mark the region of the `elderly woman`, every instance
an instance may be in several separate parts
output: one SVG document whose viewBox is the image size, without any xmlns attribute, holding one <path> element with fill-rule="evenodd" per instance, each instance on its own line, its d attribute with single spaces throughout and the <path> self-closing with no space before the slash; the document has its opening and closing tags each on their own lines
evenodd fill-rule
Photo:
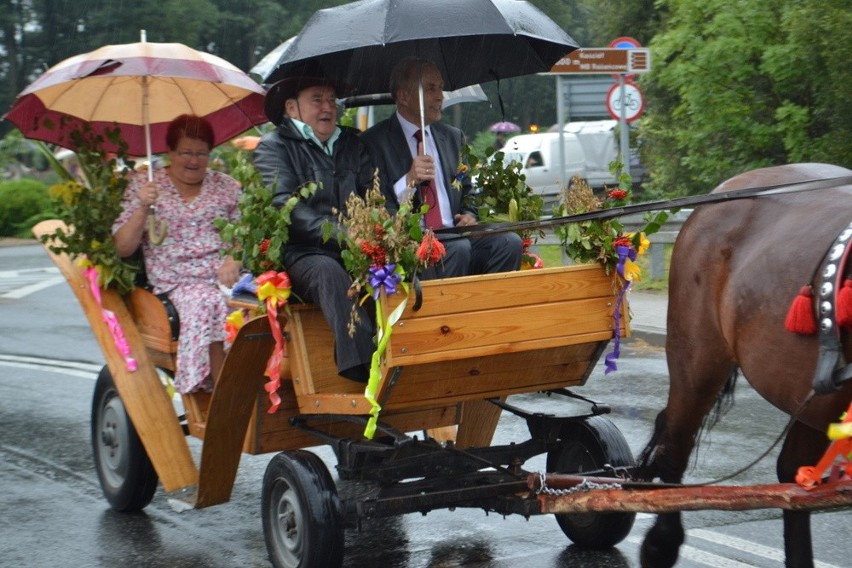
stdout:
<svg viewBox="0 0 852 568">
<path fill-rule="evenodd" d="M 166 293 L 179 312 L 180 330 L 175 387 L 181 393 L 203 390 L 210 391 L 224 361 L 224 322 L 229 312 L 225 297 L 217 284 L 232 287 L 239 277 L 241 266 L 237 261 L 221 255 L 222 241 L 213 221 L 218 218 L 234 220 L 238 215 L 237 205 L 241 189 L 238 182 L 226 174 L 208 169 L 208 161 L 214 138 L 212 126 L 203 118 L 184 114 L 170 123 L 166 136 L 169 166 L 153 172 L 153 181 L 148 181 L 147 175 L 135 174 L 125 193 L 122 212 L 112 228 L 119 255 L 130 256 L 141 246 L 148 279 L 157 294 Z M 165 222 L 168 234 L 161 243 L 152 242 L 146 229 L 155 205 L 158 223 Z"/>
</svg>

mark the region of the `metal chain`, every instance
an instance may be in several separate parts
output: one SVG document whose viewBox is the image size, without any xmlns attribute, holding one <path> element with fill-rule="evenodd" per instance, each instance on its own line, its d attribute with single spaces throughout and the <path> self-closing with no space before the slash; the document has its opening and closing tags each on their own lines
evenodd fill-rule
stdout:
<svg viewBox="0 0 852 568">
<path fill-rule="evenodd" d="M 545 494 L 558 496 L 600 489 L 612 490 L 613 489 L 624 489 L 619 483 L 604 484 L 593 482 L 586 479 L 573 487 L 566 489 L 553 489 L 547 486 L 546 479 L 546 473 L 539 472 L 540 487 L 535 494 Z"/>
</svg>

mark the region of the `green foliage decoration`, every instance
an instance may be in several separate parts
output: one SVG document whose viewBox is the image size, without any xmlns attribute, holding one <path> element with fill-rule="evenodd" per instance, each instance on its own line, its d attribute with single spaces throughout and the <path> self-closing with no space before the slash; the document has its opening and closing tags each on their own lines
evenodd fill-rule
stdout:
<svg viewBox="0 0 852 568">
<path fill-rule="evenodd" d="M 241 218 L 233 222 L 223 219 L 218 219 L 213 223 L 220 229 L 221 238 L 225 244 L 224 253 L 230 255 L 254 275 L 259 275 L 269 270 L 284 271 L 283 258 L 284 247 L 289 239 L 289 230 L 292 212 L 299 202 L 308 198 L 315 192 L 318 186 L 312 181 L 298 188 L 280 208 L 273 205 L 273 191 L 264 184 L 261 176 L 251 161 L 249 152 L 240 151 L 231 156 L 230 167 L 231 175 L 241 183 L 243 190 L 238 206 Z"/>
<path fill-rule="evenodd" d="M 619 259 L 616 248 L 620 245 L 630 247 L 639 255 L 643 254 L 650 244 L 647 237 L 652 234 L 658 232 L 669 216 L 669 211 L 645 214 L 645 227 L 632 234 L 625 234 L 623 225 L 618 218 L 599 220 L 590 220 L 558 226 L 554 230 L 560 240 L 566 255 L 574 262 L 578 264 L 598 262 L 610 272 L 615 269 Z M 599 198 L 582 178 L 575 176 L 561 194 L 559 203 L 554 212 L 554 217 L 576 215 L 626 206 L 630 204 L 632 197 L 632 181 L 629 175 L 623 172 L 623 165 L 617 161 L 610 163 L 610 170 L 619 182 L 619 186 L 612 189 L 605 188 L 604 195 Z M 629 279 L 638 278 L 638 267 Z"/>
<path fill-rule="evenodd" d="M 85 257 L 97 268 L 100 286 L 104 288 L 113 287 L 122 295 L 132 290 L 139 266 L 133 262 L 123 259 L 118 255 L 112 233 L 112 227 L 122 210 L 121 204 L 128 181 L 127 174 L 135 164 L 125 159 L 127 145 L 121 138 L 120 128 L 108 129 L 103 137 L 85 126 L 69 133 L 69 138 L 76 150 L 81 173 L 76 177 L 61 164 L 46 145 L 39 143 L 43 152 L 62 181 L 49 189 L 58 216 L 68 227 L 70 231 L 56 230 L 53 234 L 42 235 L 42 240 L 54 253 L 67 253 L 72 259 L 79 260 Z M 118 147 L 118 152 L 109 155 L 101 150 L 106 140 Z"/>
</svg>

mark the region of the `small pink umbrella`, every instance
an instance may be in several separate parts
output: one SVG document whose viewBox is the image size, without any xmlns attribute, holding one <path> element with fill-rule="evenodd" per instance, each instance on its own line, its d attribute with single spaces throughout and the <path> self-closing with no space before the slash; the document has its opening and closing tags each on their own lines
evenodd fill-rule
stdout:
<svg viewBox="0 0 852 568">
<path fill-rule="evenodd" d="M 502 121 L 494 124 L 489 127 L 489 131 L 497 133 L 501 132 L 505 133 L 510 132 L 521 132 L 521 127 L 514 123 L 507 121 Z"/>
</svg>

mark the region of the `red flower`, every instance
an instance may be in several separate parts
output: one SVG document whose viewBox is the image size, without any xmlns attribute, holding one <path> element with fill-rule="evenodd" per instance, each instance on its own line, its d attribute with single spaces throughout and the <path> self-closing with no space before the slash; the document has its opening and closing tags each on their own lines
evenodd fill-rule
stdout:
<svg viewBox="0 0 852 568">
<path fill-rule="evenodd" d="M 259 244 L 259 250 L 261 254 L 265 256 L 267 253 L 269 247 L 270 241 L 269 239 L 263 239 Z"/>
<path fill-rule="evenodd" d="M 430 266 L 438 262 L 446 253 L 445 246 L 437 239 L 432 231 L 427 231 L 424 235 L 422 240 L 415 254 L 426 266 Z"/>
<path fill-rule="evenodd" d="M 629 247 L 633 244 L 631 239 L 626 236 L 619 236 L 613 241 L 613 246 L 625 246 Z"/>
<path fill-rule="evenodd" d="M 619 189 L 615 189 L 611 191 L 608 194 L 611 199 L 616 200 L 621 200 L 626 198 L 628 194 L 627 190 Z"/>
<path fill-rule="evenodd" d="M 371 259 L 371 264 L 380 266 L 384 266 L 386 263 L 386 252 L 383 247 L 379 244 L 372 243 L 368 241 L 363 241 L 360 245 L 360 250 Z"/>
</svg>

